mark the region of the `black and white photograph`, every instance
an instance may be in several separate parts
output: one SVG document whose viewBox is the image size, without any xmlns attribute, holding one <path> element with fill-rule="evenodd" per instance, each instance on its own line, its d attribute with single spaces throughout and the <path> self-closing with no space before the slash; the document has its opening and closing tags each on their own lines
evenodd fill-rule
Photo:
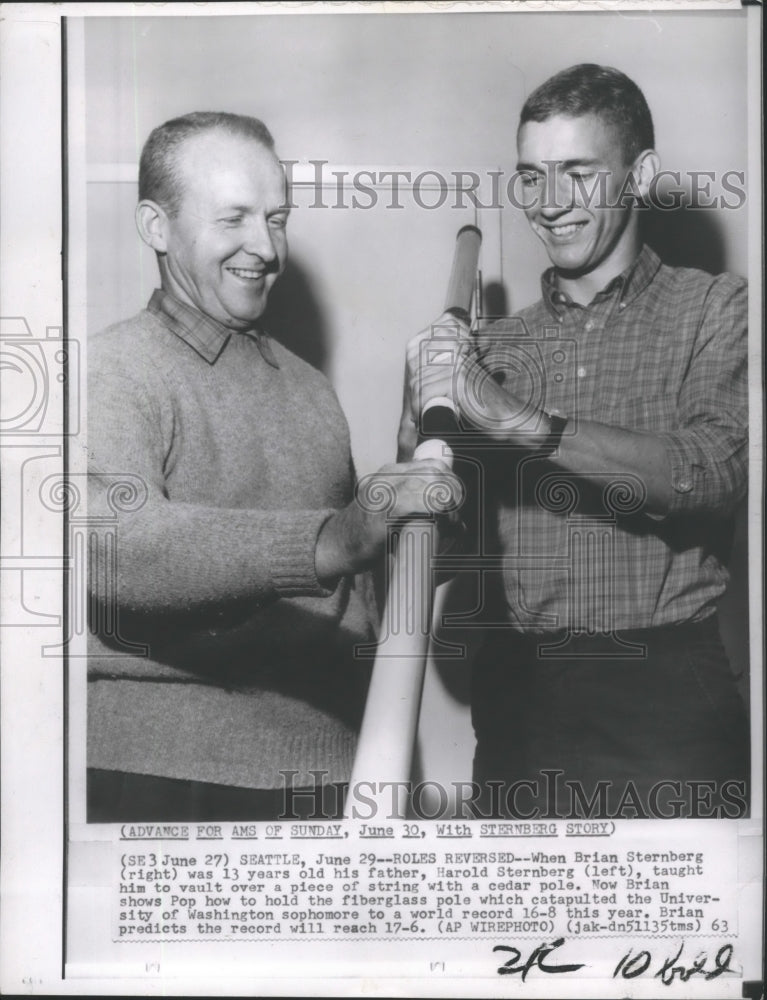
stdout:
<svg viewBox="0 0 767 1000">
<path fill-rule="evenodd" d="M 0 38 L 8 68 L 0 130 L 6 177 L 2 182 L 2 450 L 3 828 L 1 982 L 8 992 L 279 995 L 718 997 L 762 996 L 763 826 L 761 8 L 733 3 L 133 4 L 9 5 Z M 25 97 L 21 66 L 41 66 Z M 47 942 L 44 960 L 23 934 Z"/>
</svg>

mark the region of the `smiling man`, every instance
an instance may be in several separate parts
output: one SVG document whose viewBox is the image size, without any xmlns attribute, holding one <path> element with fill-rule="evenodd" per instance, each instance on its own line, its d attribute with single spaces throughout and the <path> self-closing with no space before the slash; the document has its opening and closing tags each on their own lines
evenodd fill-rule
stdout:
<svg viewBox="0 0 767 1000">
<path fill-rule="evenodd" d="M 649 107 L 635 83 L 614 69 L 586 64 L 566 69 L 533 92 L 523 106 L 517 139 L 526 216 L 553 264 L 542 276 L 542 298 L 516 317 L 490 325 L 478 353 L 463 339 L 454 369 L 424 362 L 422 333 L 409 345 L 410 395 L 400 428 L 400 456 L 412 453 L 418 407 L 433 397 L 451 395 L 466 431 L 467 449 L 485 488 L 478 554 L 495 557 L 483 570 L 481 598 L 488 630 L 472 674 L 472 716 L 477 739 L 474 779 L 495 792 L 493 809 L 524 817 L 552 809 L 563 815 L 676 816 L 740 815 L 745 809 L 749 734 L 745 710 L 720 639 L 716 611 L 728 579 L 726 563 L 734 510 L 746 493 L 747 400 L 746 285 L 740 278 L 666 266 L 642 240 L 641 215 L 659 168 Z M 443 333 L 462 334 L 445 315 L 437 322 Z"/>
<path fill-rule="evenodd" d="M 284 267 L 287 259 L 285 178 L 281 166 L 266 141 L 207 128 L 183 139 L 183 155 L 175 155 L 172 179 L 174 190 L 165 195 L 162 157 L 174 155 L 167 147 L 160 156 L 150 147 L 144 158 L 137 213 L 138 230 L 146 243 L 158 253 L 163 289 L 180 301 L 200 311 L 228 329 L 248 328 L 265 310 L 269 291 Z"/>
<path fill-rule="evenodd" d="M 341 806 L 333 787 L 349 778 L 367 681 L 367 670 L 353 658 L 356 644 L 373 640 L 374 616 L 366 570 L 384 553 L 387 515 L 364 510 L 356 503 L 347 425 L 328 380 L 269 336 L 261 322 L 270 290 L 286 265 L 288 215 L 285 178 L 268 129 L 254 118 L 207 111 L 173 119 L 153 131 L 141 155 L 136 221 L 141 238 L 156 252 L 162 282 L 143 312 L 96 335 L 89 343 L 88 423 L 91 523 L 116 525 L 94 552 L 89 580 L 91 623 L 88 711 L 88 821 L 276 818 L 283 808 L 283 770 L 288 784 L 318 789 L 317 814 L 335 813 Z M 382 468 L 397 496 L 394 516 L 424 512 L 429 488 L 447 469 L 437 460 Z"/>
</svg>

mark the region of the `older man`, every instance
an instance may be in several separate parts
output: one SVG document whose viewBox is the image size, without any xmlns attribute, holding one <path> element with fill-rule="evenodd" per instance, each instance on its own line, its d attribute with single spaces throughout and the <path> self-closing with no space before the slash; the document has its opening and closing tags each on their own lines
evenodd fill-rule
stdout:
<svg viewBox="0 0 767 1000">
<path fill-rule="evenodd" d="M 283 771 L 289 772 L 289 785 L 331 786 L 349 778 L 367 673 L 354 658 L 354 646 L 373 637 L 373 618 L 366 570 L 383 551 L 386 535 L 385 515 L 366 512 L 356 503 L 347 425 L 328 380 L 268 336 L 260 322 L 271 289 L 286 264 L 288 211 L 284 175 L 267 128 L 256 119 L 220 113 L 194 113 L 165 123 L 151 134 L 141 156 L 137 221 L 140 236 L 157 254 L 161 283 L 143 312 L 96 335 L 89 345 L 88 429 L 92 519 L 107 511 L 121 477 L 129 476 L 138 497 L 120 516 L 114 560 L 116 587 L 107 583 L 113 554 L 102 544 L 91 577 L 94 640 L 89 662 L 88 740 L 89 820 L 275 817 L 282 806 Z M 396 480 L 399 515 L 423 510 L 424 487 L 445 468 L 438 461 L 381 469 Z M 339 808 L 332 796 L 323 808 Z"/>
<path fill-rule="evenodd" d="M 542 277 L 542 299 L 517 316 L 488 327 L 481 359 L 463 345 L 453 370 L 424 362 L 419 334 L 409 348 L 413 403 L 405 408 L 400 433 L 400 456 L 411 453 L 419 404 L 452 393 L 486 488 L 479 554 L 503 557 L 483 573 L 487 636 L 473 674 L 472 713 L 476 736 L 475 779 L 497 793 L 492 809 L 528 816 L 544 810 L 555 815 L 741 815 L 746 807 L 748 740 L 746 715 L 720 639 L 715 610 L 728 582 L 725 564 L 733 511 L 746 491 L 746 285 L 736 277 L 665 266 L 640 236 L 640 210 L 651 197 L 659 165 L 649 107 L 637 85 L 615 69 L 586 64 L 562 71 L 530 95 L 522 111 L 518 134 L 518 167 L 528 220 L 553 265 Z"/>
</svg>

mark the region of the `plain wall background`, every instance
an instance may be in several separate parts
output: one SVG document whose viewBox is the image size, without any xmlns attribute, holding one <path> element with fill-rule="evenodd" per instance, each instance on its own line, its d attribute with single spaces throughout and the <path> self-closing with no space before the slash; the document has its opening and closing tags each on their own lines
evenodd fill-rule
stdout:
<svg viewBox="0 0 767 1000">
<path fill-rule="evenodd" d="M 136 192 L 132 173 L 149 130 L 168 118 L 193 110 L 227 110 L 256 115 L 268 122 L 282 159 L 328 161 L 327 172 L 344 164 L 377 171 L 386 168 L 490 171 L 514 169 L 516 122 L 525 96 L 551 74 L 574 63 L 591 61 L 617 66 L 640 84 L 652 109 L 663 168 L 723 172 L 746 169 L 746 23 L 744 12 L 634 13 L 319 14 L 201 17 L 93 17 L 84 20 L 85 51 L 87 196 L 88 323 L 90 331 L 137 312 L 158 282 L 152 253 L 141 246 L 132 223 Z M 358 472 L 370 472 L 394 455 L 405 341 L 441 311 L 455 231 L 476 216 L 470 208 L 426 211 L 403 195 L 404 211 L 392 211 L 383 192 L 374 210 L 311 210 L 304 195 L 290 222 L 291 265 L 270 306 L 271 328 L 330 375 L 349 419 Z M 421 766 L 424 777 L 446 781 L 469 778 L 473 740 L 467 715 L 467 669 L 432 665 L 427 680 L 421 729 Z M 746 273 L 748 205 L 736 211 L 699 209 L 670 213 L 655 222 L 655 246 L 669 262 Z M 485 234 L 481 264 L 485 283 L 509 312 L 535 300 L 547 258 L 518 209 L 477 213 Z M 724 627 L 736 671 L 746 668 L 745 538 L 742 533 L 734 558 L 737 577 L 728 596 Z"/>
</svg>

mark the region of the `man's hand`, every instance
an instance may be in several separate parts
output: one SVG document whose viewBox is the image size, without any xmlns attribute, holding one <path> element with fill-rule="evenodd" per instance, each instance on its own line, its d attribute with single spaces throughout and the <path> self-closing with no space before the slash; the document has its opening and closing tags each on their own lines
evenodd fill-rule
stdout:
<svg viewBox="0 0 767 1000">
<path fill-rule="evenodd" d="M 446 463 L 436 458 L 383 465 L 375 475 L 362 479 L 356 498 L 345 508 L 337 512 L 323 525 L 318 538 L 315 554 L 317 577 L 323 583 L 331 583 L 341 576 L 350 575 L 368 567 L 384 553 L 387 537 L 387 524 L 394 520 L 435 513 L 435 508 L 452 523 L 458 521 L 456 510 L 461 498 L 460 484 Z"/>
<path fill-rule="evenodd" d="M 551 429 L 550 417 L 531 402 L 515 395 L 513 389 L 514 369 L 503 370 L 504 380 L 498 378 L 502 371 L 494 371 L 493 357 L 467 336 L 467 328 L 447 312 L 428 329 L 418 334 L 408 343 L 403 409 L 398 436 L 398 457 L 401 461 L 411 457 L 417 443 L 420 406 L 439 395 L 451 400 L 463 425 L 472 427 L 499 443 L 536 449 L 547 443 Z M 587 477 L 626 473 L 640 478 L 645 492 L 644 510 L 661 516 L 668 512 L 671 496 L 671 466 L 663 437 L 645 432 L 619 428 L 580 418 L 560 441 L 551 461 L 561 468 Z"/>
<path fill-rule="evenodd" d="M 430 327 L 422 331 L 409 341 L 407 348 L 407 368 L 413 412 L 421 413 L 426 405 L 436 398 L 444 397 L 454 402 L 458 389 L 457 380 L 463 366 L 463 360 L 471 349 L 468 326 L 449 313 L 445 312 Z"/>
<path fill-rule="evenodd" d="M 471 427 L 499 443 L 535 449 L 546 444 L 551 428 L 550 418 L 530 401 L 516 396 L 513 389 L 515 370 L 506 368 L 495 372 L 492 355 L 466 336 L 466 328 L 449 314 L 444 314 L 432 327 L 413 338 L 408 345 L 404 401 L 398 437 L 398 458 L 402 460 L 411 457 L 417 443 L 419 413 L 417 405 L 440 395 L 451 399 L 463 426 Z M 579 418 L 562 439 L 551 459 L 560 468 L 586 476 L 625 473 L 641 478 L 646 495 L 644 510 L 662 516 L 669 510 L 671 470 L 665 445 L 661 437 L 644 432 L 618 428 Z M 438 353 L 440 346 L 452 351 L 452 364 L 448 355 Z M 433 330 L 437 335 L 424 347 Z"/>
<path fill-rule="evenodd" d="M 446 311 L 435 322 L 412 338 L 407 345 L 402 414 L 398 434 L 398 460 L 403 461 L 411 458 L 417 443 L 420 415 L 427 403 L 438 398 L 445 398 L 451 401 L 457 413 L 459 406 L 456 398 L 463 361 L 472 348 L 468 326 Z"/>
<path fill-rule="evenodd" d="M 493 371 L 485 366 L 475 343 L 468 335 L 468 327 L 449 313 L 445 313 L 433 324 L 408 342 L 402 415 L 398 435 L 398 458 L 403 461 L 411 457 L 416 446 L 420 415 L 428 402 L 441 397 L 448 399 L 464 423 L 500 442 L 535 447 L 547 438 L 548 424 L 544 414 L 531 408 L 528 402 L 518 399 L 495 379 Z"/>
</svg>

